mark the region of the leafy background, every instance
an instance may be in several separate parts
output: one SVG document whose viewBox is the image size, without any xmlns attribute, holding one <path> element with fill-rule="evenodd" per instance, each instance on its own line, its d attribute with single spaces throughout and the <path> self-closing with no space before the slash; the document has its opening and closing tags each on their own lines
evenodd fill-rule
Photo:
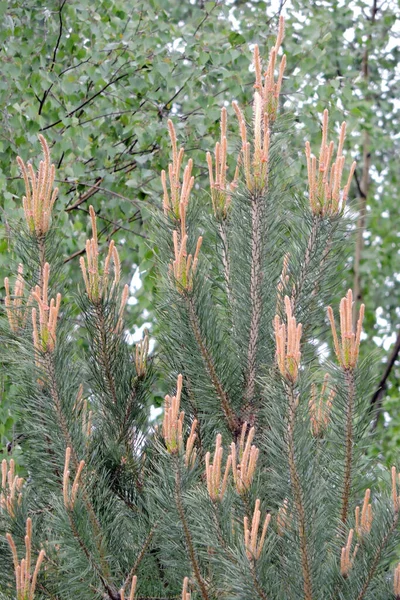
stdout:
<svg viewBox="0 0 400 600">
<path fill-rule="evenodd" d="M 0 76 L 0 183 L 3 233 L 0 243 L 0 269 L 2 277 L 8 274 L 15 258 L 9 247 L 10 220 L 20 217 L 22 186 L 15 159 L 18 154 L 37 165 L 39 152 L 38 133 L 43 132 L 51 145 L 60 191 L 58 214 L 60 252 L 65 256 L 66 274 L 72 285 L 80 285 L 78 256 L 82 253 L 88 231 L 88 206 L 92 202 L 99 218 L 102 245 L 113 237 L 119 247 L 126 279 L 131 282 L 129 317 L 131 339 L 138 340 L 145 325 L 154 333 L 158 331 L 153 309 L 157 288 L 154 239 L 151 216 L 161 209 L 160 171 L 169 163 L 169 142 L 166 130 L 167 119 L 172 117 L 187 155 L 194 159 L 197 193 L 207 193 L 206 150 L 211 150 L 218 135 L 220 108 L 235 99 L 243 104 L 251 92 L 254 78 L 248 67 L 254 42 L 258 42 L 266 57 L 275 33 L 278 14 L 283 13 L 287 20 L 284 48 L 288 62 L 282 97 L 283 109 L 293 114 L 290 142 L 292 177 L 306 186 L 304 143 L 308 138 L 316 152 L 319 146 L 321 114 L 325 106 L 330 109 L 332 134 L 345 117 L 349 127 L 345 152 L 359 163 L 348 207 L 355 217 L 350 261 L 343 265 L 343 284 L 354 288 L 367 307 L 363 353 L 374 352 L 378 361 L 376 388 L 371 390 L 371 401 L 381 407 L 372 451 L 389 464 L 398 457 L 400 445 L 400 327 L 400 225 L 398 177 L 399 135 L 399 36 L 398 3 L 394 0 L 327 0 L 274 2 L 233 0 L 224 2 L 165 0 L 128 1 L 124 0 L 0 0 L 1 71 Z M 0 436 L 4 453 L 13 431 L 12 388 L 4 375 L 0 408 Z M 228 108 L 231 132 L 237 130 L 232 110 Z M 162 389 L 154 389 L 154 403 L 158 405 Z M 235 135 L 230 136 L 230 153 L 235 154 Z"/>
</svg>

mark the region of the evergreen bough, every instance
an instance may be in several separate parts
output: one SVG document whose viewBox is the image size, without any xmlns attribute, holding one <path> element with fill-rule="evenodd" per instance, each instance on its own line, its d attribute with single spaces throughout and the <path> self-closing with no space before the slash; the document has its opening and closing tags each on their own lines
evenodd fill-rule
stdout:
<svg viewBox="0 0 400 600">
<path fill-rule="evenodd" d="M 396 468 L 389 477 L 364 451 L 371 415 L 367 403 L 372 361 L 358 359 L 364 309 L 355 305 L 350 290 L 337 307 L 326 309 L 339 282 L 349 224 L 345 208 L 355 163 L 343 187 L 345 124 L 341 126 L 337 151 L 328 139 L 328 112 L 323 113 L 321 152 L 317 160 L 307 142 L 308 191 L 305 195 L 287 175 L 288 117 L 279 116 L 285 61 L 279 54 L 285 27 L 282 21 L 263 76 L 258 46 L 254 50 L 255 91 L 252 105 L 243 109 L 233 103 L 239 126 L 239 148 L 233 151 L 227 140 L 227 109 L 221 109 L 221 138 L 207 158 L 210 181 L 208 196 L 195 185 L 190 159 L 181 175 L 185 150 L 179 149 L 173 122 L 168 121 L 173 153 L 168 173 L 163 172 L 163 211 L 154 216 L 160 277 L 158 311 L 160 357 L 174 394 L 166 396 L 162 427 L 152 427 L 147 409 L 155 370 L 148 352 L 148 333 L 134 349 L 127 342 L 123 313 L 130 291 L 120 283 L 121 267 L 116 247 L 98 248 L 95 210 L 90 206 L 92 236 L 80 261 L 84 283 L 75 295 L 81 317 L 73 323 L 68 312 L 74 297 L 63 289 L 62 260 L 58 254 L 55 174 L 46 140 L 40 136 L 44 157 L 37 172 L 18 158 L 26 189 L 23 204 L 26 224 L 14 227 L 14 247 L 21 260 L 13 290 L 6 278 L 5 315 L 2 324 L 2 364 L 17 397 L 19 420 L 9 451 L 22 447 L 23 469 L 11 457 L 2 464 L 0 507 L 0 595 L 18 600 L 61 599 L 148 600 L 152 599 L 371 600 L 400 598 L 400 566 L 393 572 L 400 503 Z M 321 352 L 327 339 L 333 351 Z"/>
</svg>

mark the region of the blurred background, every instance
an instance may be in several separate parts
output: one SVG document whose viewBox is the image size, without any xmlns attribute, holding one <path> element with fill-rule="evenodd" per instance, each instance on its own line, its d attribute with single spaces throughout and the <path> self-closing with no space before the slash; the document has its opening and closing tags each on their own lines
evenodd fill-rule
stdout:
<svg viewBox="0 0 400 600">
<path fill-rule="evenodd" d="M 9 230 L 20 215 L 23 186 L 15 161 L 18 154 L 37 165 L 40 157 L 39 131 L 47 137 L 57 169 L 59 248 L 64 256 L 67 282 L 75 288 L 82 282 L 77 258 L 83 253 L 88 230 L 88 207 L 92 203 L 98 215 L 101 244 L 114 238 L 122 258 L 124 278 L 131 286 L 128 321 L 131 343 L 141 338 L 145 326 L 154 338 L 158 327 L 153 308 L 158 289 L 155 269 L 157 246 L 150 219 L 162 206 L 160 173 L 170 160 L 167 118 L 172 118 L 187 156 L 194 159 L 197 193 L 207 198 L 208 181 L 205 152 L 212 149 L 219 135 L 220 107 L 227 106 L 232 161 L 236 161 L 236 122 L 230 105 L 233 98 L 243 105 L 251 99 L 254 80 L 250 65 L 253 43 L 258 43 L 265 59 L 273 43 L 279 14 L 286 17 L 286 34 L 283 45 L 288 61 L 281 99 L 282 110 L 292 116 L 287 148 L 292 178 L 301 191 L 307 184 L 304 144 L 308 138 L 316 152 L 319 147 L 322 111 L 330 110 L 330 126 L 334 141 L 341 122 L 346 119 L 349 128 L 344 152 L 358 163 L 347 209 L 354 222 L 348 261 L 342 265 L 343 287 L 337 290 L 337 299 L 351 286 L 358 300 L 367 304 L 363 355 L 373 352 L 376 359 L 376 379 L 370 400 L 380 411 L 371 426 L 376 432 L 370 451 L 389 465 L 400 458 L 400 196 L 398 184 L 400 147 L 399 108 L 400 71 L 399 66 L 400 9 L 397 0 L 215 1 L 189 0 L 0 0 L 0 199 L 1 210 L 0 279 L 13 274 L 17 257 L 9 246 Z M 3 454 L 13 434 L 14 418 L 12 403 L 13 391 L 4 375 L 1 384 L 0 409 L 0 444 Z M 153 407 L 161 404 L 162 388 L 154 387 Z"/>
</svg>

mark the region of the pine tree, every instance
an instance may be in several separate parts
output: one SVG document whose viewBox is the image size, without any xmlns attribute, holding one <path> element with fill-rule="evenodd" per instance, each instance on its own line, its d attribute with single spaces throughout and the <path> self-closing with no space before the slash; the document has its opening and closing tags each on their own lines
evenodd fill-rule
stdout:
<svg viewBox="0 0 400 600">
<path fill-rule="evenodd" d="M 238 125 L 239 148 L 233 151 L 224 107 L 221 113 L 221 138 L 207 158 L 211 190 L 205 195 L 195 184 L 191 159 L 185 164 L 172 120 L 168 125 L 172 146 L 172 163 L 162 175 L 163 211 L 154 216 L 160 275 L 158 317 L 162 333 L 159 340 L 163 371 L 174 391 L 165 398 L 162 426 L 153 428 L 149 420 L 148 407 L 155 372 L 147 335 L 133 350 L 126 337 L 125 310 L 130 288 L 121 285 L 121 264 L 113 241 L 107 249 L 98 246 L 95 209 L 90 207 L 91 234 L 80 262 L 83 284 L 74 295 L 63 289 L 62 260 L 57 251 L 57 193 L 54 168 L 45 138 L 40 137 L 44 155 L 38 170 L 18 159 L 26 189 L 23 200 L 24 222 L 13 227 L 15 249 L 20 258 L 13 289 L 6 278 L 2 340 L 4 370 L 13 386 L 19 416 L 18 429 L 9 449 L 22 448 L 22 461 L 17 466 L 13 457 L 2 462 L 0 509 L 0 595 L 18 600 L 63 599 L 151 600 L 156 599 L 366 600 L 400 598 L 400 565 L 393 571 L 400 505 L 398 474 L 394 466 L 390 478 L 365 452 L 371 415 L 365 399 L 372 375 L 372 360 L 359 358 L 364 306 L 356 307 L 350 289 L 338 305 L 330 306 L 345 260 L 346 235 L 351 227 L 346 208 L 355 163 L 346 168 L 343 154 L 346 126 L 341 125 L 337 150 L 329 140 L 328 112 L 323 113 L 321 149 L 317 160 L 307 142 L 305 154 L 309 177 L 307 194 L 291 177 L 288 159 L 291 119 L 280 114 L 285 60 L 280 52 L 285 27 L 282 19 L 264 74 L 258 46 L 254 48 L 255 89 L 251 105 L 243 109 L 233 102 Z M 75 300 L 80 308 L 79 322 L 71 322 L 68 309 Z"/>
</svg>

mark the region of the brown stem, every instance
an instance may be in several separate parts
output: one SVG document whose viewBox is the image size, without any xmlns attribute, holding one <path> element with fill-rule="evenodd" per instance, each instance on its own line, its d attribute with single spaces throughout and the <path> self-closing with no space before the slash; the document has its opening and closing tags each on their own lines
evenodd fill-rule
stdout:
<svg viewBox="0 0 400 600">
<path fill-rule="evenodd" d="M 298 518 L 298 527 L 300 543 L 301 560 L 303 577 L 304 600 L 312 600 L 312 590 L 311 571 L 309 561 L 307 544 L 306 519 L 303 498 L 303 494 L 300 479 L 297 469 L 295 454 L 295 449 L 294 432 L 297 401 L 292 387 L 288 387 L 287 392 L 289 403 L 287 442 L 288 442 L 288 458 L 291 484 Z"/>
<path fill-rule="evenodd" d="M 262 197 L 258 194 L 254 194 L 251 201 L 251 216 L 252 220 L 251 245 L 250 290 L 250 301 L 251 305 L 249 338 L 247 356 L 247 364 L 246 385 L 244 395 L 245 402 L 244 407 L 245 420 L 249 420 L 254 401 L 257 367 L 257 357 L 258 343 L 262 310 L 262 294 L 261 290 L 263 277 L 262 266 L 262 237 L 261 233 L 262 221 Z"/>
<path fill-rule="evenodd" d="M 187 521 L 183 504 L 181 493 L 181 480 L 179 466 L 178 462 L 176 462 L 176 475 L 175 498 L 178 514 L 182 524 L 189 558 L 192 565 L 195 577 L 198 583 L 203 600 L 209 600 L 207 588 L 204 580 L 201 574 L 200 569 L 194 548 L 191 535 Z"/>
<path fill-rule="evenodd" d="M 93 558 L 89 550 L 86 546 L 79 533 L 75 525 L 75 523 L 69 510 L 67 512 L 68 514 L 71 530 L 74 536 L 77 540 L 79 545 L 86 557 L 88 561 L 91 565 L 98 575 L 101 582 L 110 600 L 120 600 L 119 594 L 115 588 L 109 584 L 102 574 L 101 570 L 96 563 Z"/>
<path fill-rule="evenodd" d="M 340 516 L 342 523 L 346 523 L 348 514 L 351 483 L 351 477 L 353 453 L 353 419 L 355 395 L 355 387 L 354 374 L 353 370 L 345 370 L 345 377 L 347 389 L 346 424 L 345 437 L 345 456 L 344 475 L 342 497 L 342 504 Z"/>
<path fill-rule="evenodd" d="M 252 561 L 250 569 L 251 569 L 251 571 L 254 587 L 258 595 L 261 599 L 262 600 L 268 600 L 267 596 L 262 589 L 259 583 L 254 563 L 254 561 Z"/>
<path fill-rule="evenodd" d="M 44 356 L 44 365 L 48 375 L 49 387 L 50 393 L 54 403 L 58 420 L 66 445 L 71 448 L 71 456 L 76 470 L 79 464 L 78 457 L 74 448 L 62 407 L 61 400 L 59 396 L 55 371 L 52 354 L 46 353 Z M 82 495 L 95 535 L 96 543 L 102 565 L 103 572 L 106 572 L 106 577 L 110 577 L 110 570 L 102 549 L 104 542 L 101 533 L 101 527 L 96 515 L 94 508 L 86 492 L 82 488 Z M 82 482 L 85 478 L 84 472 L 82 475 Z"/>
<path fill-rule="evenodd" d="M 144 542 L 144 543 L 140 552 L 136 559 L 136 560 L 124 583 L 124 588 L 126 588 L 129 583 L 132 579 L 136 573 L 138 568 L 146 553 L 150 545 L 156 529 L 158 525 L 157 522 L 152 528 Z"/>
<path fill-rule="evenodd" d="M 371 566 L 368 572 L 367 577 L 361 590 L 356 600 L 363 600 L 372 579 L 379 564 L 382 552 L 387 544 L 392 533 L 396 530 L 399 518 L 399 513 L 400 512 L 396 511 L 394 517 L 392 524 L 390 528 L 384 537 L 377 549 Z"/>
<path fill-rule="evenodd" d="M 187 301 L 188 305 L 189 320 L 197 343 L 207 371 L 221 404 L 221 406 L 229 428 L 232 434 L 236 435 L 239 428 L 238 420 L 232 408 L 231 407 L 229 398 L 220 381 L 216 372 L 212 357 L 203 339 L 198 319 L 194 305 L 193 300 L 189 297 Z"/>
</svg>

